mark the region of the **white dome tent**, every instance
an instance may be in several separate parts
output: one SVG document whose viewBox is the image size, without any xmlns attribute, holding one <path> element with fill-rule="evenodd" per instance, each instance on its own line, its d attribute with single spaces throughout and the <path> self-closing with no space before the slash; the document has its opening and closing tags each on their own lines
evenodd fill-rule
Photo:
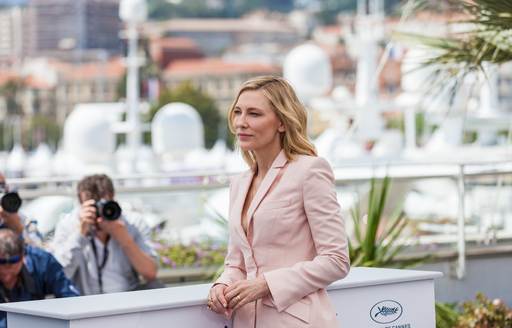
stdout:
<svg viewBox="0 0 512 328">
<path fill-rule="evenodd" d="M 136 160 L 137 160 L 136 164 L 137 172 L 145 174 L 150 174 L 158 171 L 158 166 L 156 162 L 156 157 L 153 151 L 150 146 L 146 145 L 141 145 L 138 150 Z M 131 160 L 130 149 L 126 145 L 122 145 L 117 148 L 115 154 L 116 172 L 122 174 L 130 174 L 132 165 L 128 162 Z"/>
<path fill-rule="evenodd" d="M 26 166 L 25 170 L 26 176 L 31 177 L 46 177 L 51 176 L 53 170 L 52 166 L 53 156 L 52 152 L 49 146 L 45 143 L 41 143 L 31 155 L 28 160 Z"/>
<path fill-rule="evenodd" d="M 13 147 L 7 158 L 6 166 L 5 171 L 6 169 L 6 176 L 16 178 L 22 177 L 24 172 L 27 160 L 27 156 L 25 151 L 20 143 L 16 143 Z"/>
<path fill-rule="evenodd" d="M 68 159 L 68 155 L 67 155 L 62 147 L 59 147 L 54 155 L 52 162 L 52 171 L 54 175 L 61 176 L 66 175 L 68 170 L 68 165 L 67 167 Z"/>
<path fill-rule="evenodd" d="M 78 104 L 70 114 L 67 119 L 64 126 L 63 145 L 68 161 L 69 174 L 82 174 L 89 172 L 101 170 L 105 172 L 112 171 L 112 164 L 116 141 L 112 126 L 118 119 L 123 109 L 122 104 L 112 103 L 100 103 L 96 104 Z"/>
<path fill-rule="evenodd" d="M 291 83 L 299 97 L 303 101 L 308 101 L 312 98 L 325 95 L 332 87 L 333 81 L 331 63 L 329 58 L 323 49 L 313 44 L 303 44 L 291 50 L 285 59 L 283 67 L 283 76 Z"/>
<path fill-rule="evenodd" d="M 167 170 L 171 161 L 184 159 L 188 152 L 204 149 L 204 130 L 201 118 L 196 110 L 188 104 L 176 102 L 165 105 L 155 115 L 151 125 L 152 141 L 152 147 L 154 152 L 162 161 L 163 170 Z"/>
</svg>

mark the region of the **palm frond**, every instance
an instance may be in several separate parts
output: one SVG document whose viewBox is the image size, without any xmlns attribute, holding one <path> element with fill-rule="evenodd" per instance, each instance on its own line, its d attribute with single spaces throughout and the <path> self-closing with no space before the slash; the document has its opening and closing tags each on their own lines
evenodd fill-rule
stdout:
<svg viewBox="0 0 512 328">
<path fill-rule="evenodd" d="M 359 206 L 356 206 L 351 209 L 351 217 L 354 224 L 354 235 L 359 246 L 362 242 L 362 235 L 360 227 L 361 223 L 360 216 L 361 218 L 360 210 Z"/>
<path fill-rule="evenodd" d="M 381 205 L 383 201 L 382 198 L 385 198 L 386 190 L 388 185 L 382 184 L 381 186 L 377 187 L 376 179 L 372 179 L 371 182 L 370 196 L 369 198 L 367 219 L 366 232 L 363 247 L 365 255 L 364 259 L 368 260 L 373 259 L 375 255 L 375 245 L 377 237 L 377 232 L 381 222 L 382 216 L 382 210 Z"/>
<path fill-rule="evenodd" d="M 404 200 L 402 200 L 395 208 L 390 216 L 388 221 L 385 226 L 383 230 L 387 232 L 386 235 L 392 235 L 394 232 L 396 228 L 400 226 L 401 222 L 406 222 L 405 216 L 403 210 Z M 385 236 L 384 235 L 380 242 L 384 242 Z"/>
<path fill-rule="evenodd" d="M 465 9 L 473 18 L 467 21 L 481 25 L 482 28 L 487 28 L 505 30 L 510 30 L 512 25 L 512 1 L 481 0 L 471 1 L 466 0 L 462 3 Z"/>
<path fill-rule="evenodd" d="M 364 258 L 364 252 L 360 251 L 360 248 L 359 251 L 355 252 L 355 254 L 351 259 L 351 265 L 354 266 L 366 266 L 362 264 L 365 263 Z"/>
<path fill-rule="evenodd" d="M 404 217 L 401 217 L 401 218 L 396 226 L 395 225 L 396 229 L 392 232 L 391 233 L 387 232 L 387 235 L 385 239 L 382 243 L 379 249 L 381 250 L 381 254 L 380 255 L 384 257 L 388 255 L 389 255 L 390 249 L 395 245 L 396 245 L 399 238 L 407 226 L 407 222 Z"/>
<path fill-rule="evenodd" d="M 388 192 L 390 187 L 390 180 L 389 176 L 385 176 L 385 177 L 382 182 L 381 192 L 380 193 L 380 197 L 377 210 L 377 215 L 382 216 L 382 215 L 386 201 Z"/>
<path fill-rule="evenodd" d="M 433 50 L 435 55 L 423 61 L 419 69 L 429 67 L 432 71 L 428 84 L 432 93 L 436 93 L 449 86 L 452 95 L 458 90 L 467 75 L 478 70 L 485 73 L 484 66 L 486 62 L 499 65 L 507 62 L 512 61 L 512 1 L 478 0 L 463 0 L 462 5 L 463 10 L 469 15 L 468 19 L 452 23 L 457 24 L 464 23 L 468 25 L 468 30 L 443 37 L 434 37 L 400 32 L 394 34 L 395 38 L 410 43 L 423 45 Z"/>
</svg>

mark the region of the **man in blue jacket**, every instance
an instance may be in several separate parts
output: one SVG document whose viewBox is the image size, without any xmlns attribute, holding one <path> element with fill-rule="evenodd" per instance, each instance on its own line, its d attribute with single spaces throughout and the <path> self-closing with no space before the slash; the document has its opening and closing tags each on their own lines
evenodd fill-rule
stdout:
<svg viewBox="0 0 512 328">
<path fill-rule="evenodd" d="M 56 297 L 65 297 L 78 296 L 79 292 L 65 275 L 61 266 L 51 254 L 39 248 L 24 245 L 23 239 L 16 233 L 10 229 L 5 228 L 0 230 L 0 303 L 36 300 L 44 299 L 46 295 L 53 295 Z M 7 327 L 6 313 L 0 310 L 0 328 Z"/>
</svg>

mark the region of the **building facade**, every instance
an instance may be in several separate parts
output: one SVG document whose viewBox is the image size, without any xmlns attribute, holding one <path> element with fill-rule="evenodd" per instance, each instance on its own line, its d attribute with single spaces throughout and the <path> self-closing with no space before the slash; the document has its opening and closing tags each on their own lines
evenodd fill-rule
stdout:
<svg viewBox="0 0 512 328">
<path fill-rule="evenodd" d="M 24 53 L 26 55 L 29 41 L 25 35 L 30 34 L 30 26 L 27 25 L 28 16 L 26 7 L 16 6 L 1 8 L 0 11 L 0 68 L 12 67 L 19 63 L 19 59 L 23 57 Z"/>
<path fill-rule="evenodd" d="M 118 15 L 119 1 L 115 0 L 32 0 L 28 6 L 28 13 L 31 17 L 31 21 L 34 26 L 32 34 L 29 38 L 33 42 L 30 55 L 38 54 L 42 52 L 74 49 L 78 50 L 91 49 L 105 49 L 114 53 L 120 52 L 122 48 L 119 39 L 119 34 L 121 23 Z"/>
<path fill-rule="evenodd" d="M 163 81 L 166 88 L 174 88 L 183 83 L 188 82 L 214 99 L 221 113 L 225 115 L 236 95 L 237 91 L 243 82 L 253 77 L 263 75 L 281 75 L 281 69 L 275 66 L 258 63 L 249 63 L 245 62 L 241 63 L 226 61 L 220 58 L 203 58 L 205 59 L 182 60 L 177 60 L 170 63 L 165 69 L 162 75 Z"/>
</svg>

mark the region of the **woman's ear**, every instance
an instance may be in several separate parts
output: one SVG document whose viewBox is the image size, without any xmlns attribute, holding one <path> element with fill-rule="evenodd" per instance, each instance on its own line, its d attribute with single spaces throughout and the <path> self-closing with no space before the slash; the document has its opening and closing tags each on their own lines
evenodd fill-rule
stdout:
<svg viewBox="0 0 512 328">
<path fill-rule="evenodd" d="M 278 132 L 279 132 L 281 133 L 286 131 L 284 130 L 286 130 L 284 125 L 281 121 L 280 124 L 278 128 Z"/>
</svg>

